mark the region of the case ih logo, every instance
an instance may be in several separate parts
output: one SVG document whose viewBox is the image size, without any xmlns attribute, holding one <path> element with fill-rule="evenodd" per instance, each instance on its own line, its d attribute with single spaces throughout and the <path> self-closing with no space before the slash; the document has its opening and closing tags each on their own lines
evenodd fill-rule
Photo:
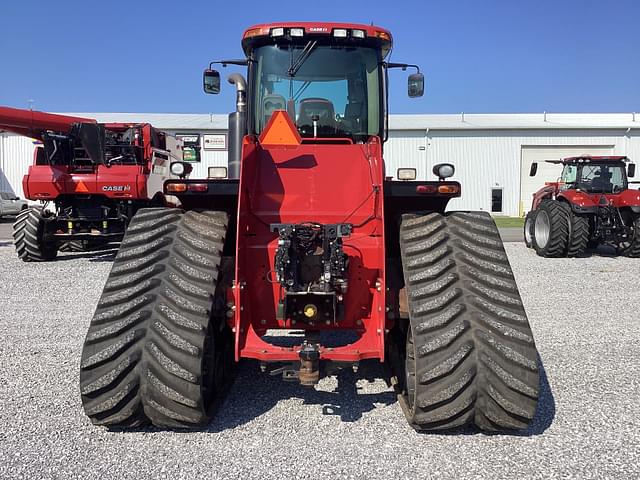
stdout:
<svg viewBox="0 0 640 480">
<path fill-rule="evenodd" d="M 125 185 L 106 185 L 102 187 L 102 190 L 106 192 L 126 192 L 131 190 L 131 186 L 129 184 Z"/>
<path fill-rule="evenodd" d="M 310 27 L 309 30 L 309 32 L 314 33 L 328 33 L 329 29 L 326 27 Z"/>
</svg>

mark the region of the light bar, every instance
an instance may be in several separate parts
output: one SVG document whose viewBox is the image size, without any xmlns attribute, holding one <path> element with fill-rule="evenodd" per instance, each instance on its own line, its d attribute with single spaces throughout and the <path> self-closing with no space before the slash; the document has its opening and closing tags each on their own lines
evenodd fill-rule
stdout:
<svg viewBox="0 0 640 480">
<path fill-rule="evenodd" d="M 291 28 L 289 32 L 291 37 L 302 37 L 304 34 L 304 29 L 302 28 Z"/>
<path fill-rule="evenodd" d="M 274 37 L 279 37 L 284 35 L 284 28 L 280 27 L 276 28 L 273 28 L 271 31 L 271 36 Z"/>
<path fill-rule="evenodd" d="M 364 30 L 353 29 L 351 33 L 353 38 L 365 38 L 366 35 Z"/>
<path fill-rule="evenodd" d="M 346 38 L 347 36 L 347 29 L 334 29 L 333 32 L 333 36 L 335 37 L 342 38 Z"/>
</svg>

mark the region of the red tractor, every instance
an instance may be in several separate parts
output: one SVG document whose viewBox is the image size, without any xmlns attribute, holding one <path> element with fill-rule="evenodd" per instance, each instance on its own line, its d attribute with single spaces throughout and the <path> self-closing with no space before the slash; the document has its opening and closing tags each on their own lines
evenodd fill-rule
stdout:
<svg viewBox="0 0 640 480">
<path fill-rule="evenodd" d="M 19 214 L 13 226 L 15 248 L 22 261 L 45 261 L 54 259 L 60 247 L 74 250 L 89 248 L 95 245 L 121 240 L 128 222 L 140 207 L 166 206 L 166 197 L 162 190 L 163 182 L 170 177 L 171 160 L 182 160 L 181 144 L 148 124 L 98 123 L 93 119 L 66 116 L 0 106 L 0 129 L 31 137 L 43 143 L 34 150 L 34 161 L 22 181 L 25 198 L 43 202 L 43 208 L 30 208 Z"/>
<path fill-rule="evenodd" d="M 264 370 L 310 387 L 336 368 L 354 368 L 364 361 L 387 362 L 408 423 L 418 430 L 438 431 L 474 424 L 486 432 L 526 428 L 536 412 L 539 382 L 538 357 L 531 329 L 500 236 L 491 216 L 483 212 L 446 212 L 447 203 L 462 193 L 451 164 L 435 165 L 433 180 L 416 180 L 415 168 L 386 172 L 382 148 L 386 138 L 388 71 L 415 67 L 418 72 L 409 76 L 408 96 L 422 96 L 425 81 L 416 66 L 386 61 L 392 46 L 391 32 L 373 25 L 304 22 L 257 25 L 245 31 L 242 41 L 245 58 L 218 63 L 247 66 L 247 78 L 237 73 L 229 77 L 237 92 L 236 110 L 231 116 L 228 179 L 176 179 L 165 182 L 165 194 L 179 197 L 183 208 L 141 209 L 130 223 L 88 330 L 81 359 L 80 386 L 83 408 L 94 424 L 127 429 L 150 423 L 163 428 L 193 428 L 209 423 L 216 400 L 223 393 L 234 362 L 253 358 Z M 203 73 L 206 93 L 219 93 L 221 74 L 210 67 Z"/>
<path fill-rule="evenodd" d="M 534 248 L 538 255 L 546 257 L 575 257 L 583 255 L 586 249 L 602 244 L 612 245 L 620 254 L 632 257 L 640 257 L 640 190 L 629 189 L 628 177 L 634 177 L 636 166 L 623 156 L 584 156 L 546 161 L 564 165 L 561 176 L 558 182 L 549 182 L 534 194 L 532 208 L 525 218 L 524 234 L 527 247 Z M 532 163 L 530 175 L 534 176 L 537 171 L 537 163 Z"/>
</svg>

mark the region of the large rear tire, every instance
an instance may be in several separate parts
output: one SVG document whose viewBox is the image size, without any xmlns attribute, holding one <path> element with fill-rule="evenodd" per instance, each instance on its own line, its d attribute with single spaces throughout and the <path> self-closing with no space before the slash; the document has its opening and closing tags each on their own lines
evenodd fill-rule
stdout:
<svg viewBox="0 0 640 480">
<path fill-rule="evenodd" d="M 624 248 L 619 249 L 623 256 L 624 255 L 631 258 L 640 258 L 640 215 L 636 215 L 636 216 L 632 218 L 633 234 L 628 243 L 625 243 Z"/>
<path fill-rule="evenodd" d="M 589 229 L 589 218 L 585 216 L 577 214 L 571 211 L 569 214 L 570 222 L 570 229 L 567 247 L 567 257 L 579 257 L 586 251 L 590 236 Z"/>
<path fill-rule="evenodd" d="M 536 410 L 539 387 L 537 353 L 531 329 L 498 231 L 492 218 L 485 212 L 471 213 L 454 212 L 444 216 L 436 213 L 420 216 L 404 215 L 400 231 L 400 245 L 409 310 L 410 323 L 406 338 L 405 371 L 401 400 L 408 422 L 418 430 L 443 430 L 474 424 L 485 432 L 527 428 Z"/>
<path fill-rule="evenodd" d="M 535 217 L 536 211 L 534 210 L 530 210 L 525 217 L 524 226 L 524 241 L 527 248 L 533 248 L 534 225 L 535 221 Z"/>
<path fill-rule="evenodd" d="M 175 208 L 140 209 L 132 220 L 121 245 L 91 323 L 83 348 L 80 373 L 81 395 L 85 412 L 95 424 L 124 428 L 142 425 L 150 422 L 159 427 L 190 428 L 201 426 L 209 421 L 214 400 L 222 390 L 220 368 L 225 366 L 219 353 L 232 351 L 226 348 L 229 338 L 225 321 L 213 315 L 219 268 L 227 223 L 227 214 L 220 212 L 181 212 Z"/>
<path fill-rule="evenodd" d="M 555 200 L 549 200 L 541 203 L 537 210 L 534 225 L 534 233 L 532 241 L 537 254 L 544 257 L 561 257 L 566 256 L 570 225 L 569 224 L 570 207 L 566 204 Z"/>
<path fill-rule="evenodd" d="M 57 255 L 57 245 L 53 242 L 44 242 L 43 238 L 44 234 L 44 226 L 45 220 L 41 209 L 37 208 L 28 208 L 22 210 L 17 216 L 13 226 L 13 231 L 14 245 L 19 258 L 26 262 L 36 262 L 49 261 L 55 259 Z"/>
</svg>

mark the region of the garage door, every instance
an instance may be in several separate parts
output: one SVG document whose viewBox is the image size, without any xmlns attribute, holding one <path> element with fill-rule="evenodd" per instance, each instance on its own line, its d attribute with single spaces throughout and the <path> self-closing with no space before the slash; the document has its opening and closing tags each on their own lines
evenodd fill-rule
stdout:
<svg viewBox="0 0 640 480">
<path fill-rule="evenodd" d="M 543 186 L 545 182 L 549 182 L 556 181 L 560 175 L 562 170 L 562 165 L 546 163 L 545 160 L 552 160 L 581 155 L 586 154 L 595 156 L 608 155 L 613 154 L 613 145 L 600 145 L 598 146 L 523 146 L 521 150 L 521 172 L 520 195 L 520 213 L 523 215 L 530 210 L 531 206 L 533 193 Z M 535 177 L 529 177 L 530 166 L 534 162 L 538 162 L 538 170 Z"/>
</svg>

